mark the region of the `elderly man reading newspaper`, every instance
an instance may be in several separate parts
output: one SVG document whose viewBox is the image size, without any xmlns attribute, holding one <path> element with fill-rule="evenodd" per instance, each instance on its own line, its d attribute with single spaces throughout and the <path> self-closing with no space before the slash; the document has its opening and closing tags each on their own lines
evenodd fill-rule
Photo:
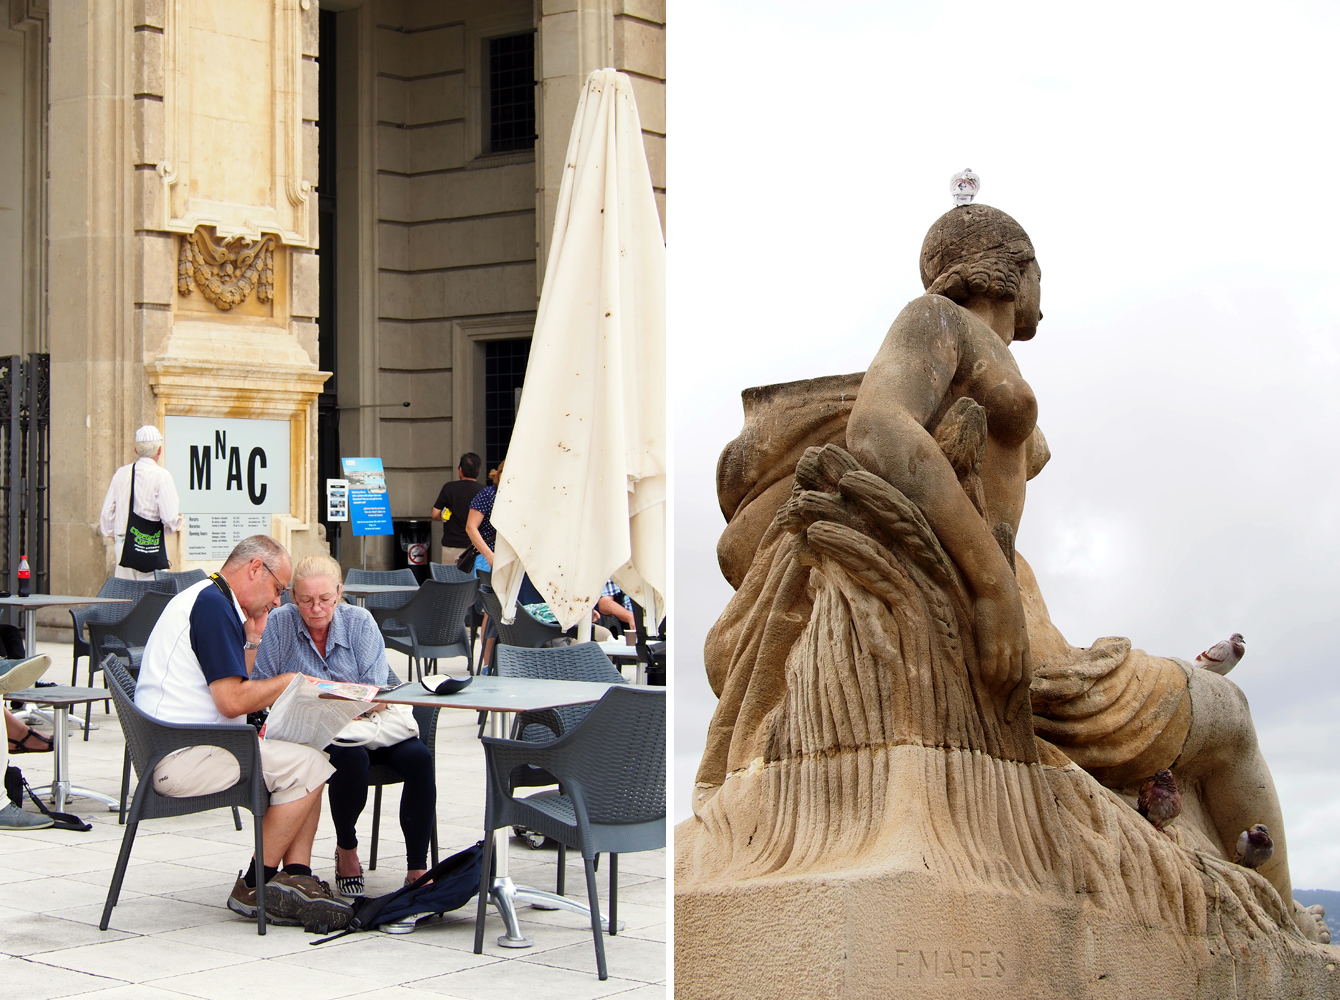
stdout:
<svg viewBox="0 0 1340 1000">
<path fill-rule="evenodd" d="M 255 535 L 238 543 L 219 572 L 177 595 L 165 609 L 146 644 L 135 696 L 136 706 L 161 721 L 194 724 L 244 723 L 246 715 L 272 704 L 299 675 L 288 673 L 255 680 L 249 677 L 271 609 L 278 607 L 293 570 L 290 558 L 283 546 L 268 536 Z M 259 872 L 256 858 L 238 879 L 227 901 L 228 908 L 244 916 L 255 918 L 257 878 L 266 879 L 266 917 L 276 923 L 339 929 L 351 920 L 351 908 L 311 873 L 311 851 L 320 813 L 322 787 L 334 769 L 322 752 L 311 747 L 273 739 L 260 740 L 261 767 L 271 800 L 263 819 L 264 856 Z M 238 781 L 240 764 L 230 753 L 214 747 L 190 747 L 168 756 L 154 770 L 155 791 L 168 796 L 195 796 L 225 789 Z"/>
</svg>

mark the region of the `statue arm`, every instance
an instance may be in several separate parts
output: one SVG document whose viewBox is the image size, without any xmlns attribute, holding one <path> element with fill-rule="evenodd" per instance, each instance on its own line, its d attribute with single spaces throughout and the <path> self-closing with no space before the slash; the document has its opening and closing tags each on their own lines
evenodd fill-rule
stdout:
<svg viewBox="0 0 1340 1000">
<path fill-rule="evenodd" d="M 875 472 L 915 503 L 963 574 L 975 598 L 975 630 L 983 684 L 1000 695 L 1014 690 L 1010 714 L 1018 710 L 1031 675 L 1026 624 L 1018 585 L 1001 548 L 959 483 L 956 474 L 926 427 L 947 398 L 959 363 L 959 343 L 967 324 L 955 305 L 940 296 L 928 295 L 909 304 L 895 321 L 864 378 L 847 427 L 848 450 L 868 469 Z"/>
</svg>

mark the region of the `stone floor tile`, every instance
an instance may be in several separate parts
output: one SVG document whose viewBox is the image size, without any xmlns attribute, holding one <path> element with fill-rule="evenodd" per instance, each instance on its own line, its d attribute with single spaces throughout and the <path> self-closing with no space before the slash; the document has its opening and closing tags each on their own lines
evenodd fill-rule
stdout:
<svg viewBox="0 0 1340 1000">
<path fill-rule="evenodd" d="M 604 938 L 608 973 L 613 977 L 648 983 L 662 982 L 666 975 L 666 951 L 664 943 L 619 936 Z M 587 971 L 594 972 L 596 968 L 594 941 L 589 937 L 584 944 L 546 951 L 531 957 L 523 958 L 525 962 L 582 972 Z"/>
<path fill-rule="evenodd" d="M 28 959 L 14 958 L 0 964 L 0 982 L 7 984 L 21 984 L 21 991 L 14 995 L 25 1000 L 52 1000 L 58 998 L 82 995 L 123 984 L 109 977 L 95 976 L 42 964 Z"/>
<path fill-rule="evenodd" d="M 277 963 L 310 969 L 335 970 L 387 985 L 403 985 L 482 965 L 496 964 L 496 960 L 451 949 L 436 948 L 416 943 L 423 935 L 417 931 L 413 935 L 397 936 L 376 932 L 354 935 L 339 942 L 312 948 L 276 959 Z"/>
<path fill-rule="evenodd" d="M 333 1000 L 365 994 L 383 986 L 352 974 L 323 970 L 299 969 L 270 960 L 258 960 L 228 968 L 225 974 L 203 972 L 151 981 L 152 986 L 205 1000 L 236 1000 L 240 997 L 281 997 L 285 1000 Z"/>
<path fill-rule="evenodd" d="M 14 908 L 37 912 L 51 912 L 89 905 L 96 903 L 100 906 L 105 901 L 107 885 L 94 885 L 71 878 L 41 877 L 10 886 L 5 890 L 5 904 Z M 123 894 L 123 898 L 130 899 L 138 897 L 139 893 L 131 891 Z"/>
<path fill-rule="evenodd" d="M 102 851 L 80 847 L 50 847 L 42 850 L 24 852 L 8 860 L 7 864 L 15 870 L 27 872 L 37 875 L 51 875 L 68 876 L 88 872 L 108 872 L 110 868 L 107 855 Z M 148 863 L 146 859 L 136 858 L 133 854 L 129 862 L 131 866 Z"/>
<path fill-rule="evenodd" d="M 249 962 L 249 958 L 203 946 L 186 944 L 157 937 L 138 936 L 112 942 L 76 947 L 42 954 L 35 959 L 42 963 L 132 983 L 137 983 L 217 969 Z"/>
<path fill-rule="evenodd" d="M 130 891 L 152 895 L 163 895 L 195 888 L 221 887 L 222 899 L 230 892 L 237 875 L 225 879 L 222 873 L 171 863 L 159 863 L 129 867 L 124 877 L 122 892 Z M 69 876 L 72 880 L 83 881 L 102 886 L 105 893 L 110 883 L 112 873 L 110 864 L 105 870 L 81 873 Z"/>
<path fill-rule="evenodd" d="M 129 937 L 127 933 L 111 929 L 101 933 L 95 926 L 46 914 L 12 911 L 13 915 L 4 918 L 3 929 L 0 933 L 0 952 L 14 956 L 29 956 L 89 944 L 113 942 Z"/>
<path fill-rule="evenodd" d="M 624 926 L 626 933 L 664 923 L 666 914 L 664 906 L 650 906 L 625 902 L 621 894 L 617 917 Z M 589 917 L 566 910 L 540 910 L 529 907 L 521 911 L 523 920 L 537 924 L 589 929 Z M 602 917 L 608 917 L 608 901 L 600 899 Z M 585 897 L 570 893 L 569 897 L 585 904 Z"/>
<path fill-rule="evenodd" d="M 213 841 L 182 833 L 158 832 L 157 821 L 148 821 L 139 827 L 132 848 L 131 857 L 154 862 L 170 862 L 182 858 L 191 858 L 218 851 L 218 844 Z M 91 850 L 99 850 L 114 856 L 119 853 L 121 845 L 119 841 L 91 845 Z M 248 841 L 252 840 L 248 830 Z M 226 812 L 219 815 L 226 817 Z M 231 823 L 227 827 L 232 830 Z"/>
<path fill-rule="evenodd" d="M 622 993 L 616 994 L 617 1000 L 665 1000 L 668 991 L 664 983 L 644 986 Z"/>
<path fill-rule="evenodd" d="M 138 896 L 128 900 L 124 893 L 112 912 L 108 928 L 140 934 L 157 934 L 190 926 L 197 926 L 237 918 L 224 907 L 222 898 L 216 906 L 205 906 L 161 896 Z M 97 925 L 100 921 L 105 899 L 106 888 L 102 888 L 102 897 L 96 904 L 54 911 L 53 915 L 67 919 Z"/>
<path fill-rule="evenodd" d="M 664 946 L 667 942 L 667 924 L 663 922 L 647 927 L 630 928 L 627 932 L 621 932 L 621 936 L 626 933 L 630 937 L 660 942 Z"/>
<path fill-rule="evenodd" d="M 187 995 L 172 991 L 164 990 L 141 983 L 135 983 L 116 986 L 87 993 L 78 994 L 80 1000 L 181 1000 Z"/>
<path fill-rule="evenodd" d="M 602 983 L 595 974 L 593 953 L 591 972 L 585 973 L 542 966 L 529 962 L 511 962 L 501 969 L 492 965 L 449 974 L 415 983 L 415 988 L 469 1000 L 595 1000 L 629 990 L 642 984 L 612 977 Z"/>
<path fill-rule="evenodd" d="M 299 927 L 268 925 L 266 935 L 258 935 L 255 919 L 248 920 L 228 911 L 228 919 L 157 934 L 153 939 L 177 942 L 189 946 L 203 946 L 252 959 L 265 959 L 317 950 L 309 946 L 317 937 L 306 933 Z"/>
</svg>

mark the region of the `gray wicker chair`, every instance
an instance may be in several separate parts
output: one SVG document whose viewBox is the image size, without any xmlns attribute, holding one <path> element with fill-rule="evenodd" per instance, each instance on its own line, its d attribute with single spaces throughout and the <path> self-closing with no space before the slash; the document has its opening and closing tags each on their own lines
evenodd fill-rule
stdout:
<svg viewBox="0 0 1340 1000">
<path fill-rule="evenodd" d="M 467 573 L 457 569 L 454 565 L 430 563 L 430 571 L 433 579 L 439 582 L 454 583 L 470 579 L 481 580 L 475 571 Z M 475 601 L 466 615 L 465 624 L 468 631 L 470 648 L 474 650 L 479 634 L 479 629 L 483 625 L 485 611 L 477 594 Z"/>
<path fill-rule="evenodd" d="M 403 783 L 403 776 L 394 768 L 385 764 L 373 764 L 369 770 L 369 785 L 374 786 L 373 819 L 368 871 L 376 871 L 383 785 Z M 440 708 L 417 706 L 412 709 L 419 729 L 419 738 L 435 756 L 435 740 Z M 433 866 L 437 866 L 439 859 L 439 850 L 436 813 L 435 812 L 430 836 L 431 854 Z M 388 684 L 396 682 L 388 678 Z"/>
<path fill-rule="evenodd" d="M 476 580 L 477 576 L 472 572 L 464 572 L 452 565 L 437 563 L 430 563 L 431 578 L 439 582 L 455 583 L 467 580 Z"/>
<path fill-rule="evenodd" d="M 497 676 L 623 684 L 628 682 L 595 642 L 587 642 L 564 647 L 527 649 L 505 645 L 497 647 Z M 591 712 L 593 705 L 584 704 L 516 714 L 511 731 L 511 739 L 527 742 L 548 742 L 576 728 Z M 558 779 L 542 770 L 532 768 L 524 778 L 514 775 L 514 784 L 532 786 L 558 784 Z M 566 845 L 560 841 L 558 846 L 556 893 L 565 894 L 566 864 Z M 543 837 L 534 838 L 531 831 L 518 827 L 515 832 L 534 849 L 543 845 Z M 486 720 L 481 719 L 480 736 Z"/>
<path fill-rule="evenodd" d="M 500 601 L 491 586 L 481 584 L 479 592 L 490 620 L 490 628 L 495 628 L 499 643 L 524 648 L 537 648 L 563 635 L 563 631 L 558 625 L 540 621 L 533 616 L 523 607 L 518 604 L 514 622 L 510 624 L 503 623 Z M 480 673 L 484 673 L 484 666 L 481 662 Z"/>
<path fill-rule="evenodd" d="M 187 589 L 191 586 L 208 578 L 208 574 L 202 569 L 198 568 L 179 572 L 164 570 L 155 570 L 155 580 L 173 583 L 178 593 Z"/>
<path fill-rule="evenodd" d="M 666 707 L 664 690 L 624 685 L 611 687 L 578 727 L 553 742 L 539 744 L 483 737 L 487 787 L 485 839 L 491 843 L 494 829 L 520 825 L 582 850 L 599 979 L 608 979 L 593 861 L 599 852 L 610 853 L 610 934 L 617 931 L 617 854 L 662 848 L 666 840 Z M 524 767 L 539 768 L 554 775 L 561 783 L 561 793 L 544 792 L 522 799 L 514 797 L 513 772 Z M 491 864 L 482 866 L 473 953 L 482 955 L 486 904 L 489 899 Z"/>
<path fill-rule="evenodd" d="M 136 681 L 123 667 L 119 670 L 107 672 L 105 666 L 107 658 L 120 663 L 120 658 L 114 653 L 109 653 L 104 659 L 104 671 L 109 687 L 113 684 L 119 684 L 127 699 L 133 702 L 134 698 Z M 129 796 L 129 782 L 131 770 L 131 761 L 128 743 L 124 748 L 118 824 L 125 825 Z M 242 828 L 238 807 L 233 805 L 232 814 L 236 830 L 241 832 Z"/>
<path fill-rule="evenodd" d="M 73 649 L 71 685 L 77 684 L 78 659 L 91 655 L 91 649 L 85 638 L 85 628 L 89 622 L 108 622 L 123 618 L 129 606 L 124 604 L 99 604 L 71 611 L 73 626 Z M 149 581 L 130 580 L 111 577 L 104 582 L 96 596 L 101 597 L 135 600 L 151 590 L 162 592 L 175 593 L 169 583 L 157 580 Z M 95 659 L 90 658 L 88 686 L 92 686 Z"/>
<path fill-rule="evenodd" d="M 125 693 L 134 684 L 118 657 L 108 656 L 102 663 L 104 671 L 113 679 L 110 687 L 138 781 L 99 927 L 106 930 L 119 895 L 139 823 L 144 820 L 186 815 L 218 808 L 243 807 L 253 814 L 255 857 L 264 859 L 262 818 L 270 798 L 263 779 L 256 730 L 249 725 L 187 725 L 162 722 L 141 711 Z M 178 798 L 157 795 L 151 774 L 164 757 L 177 750 L 200 745 L 218 746 L 232 754 L 241 766 L 238 783 L 223 791 L 207 795 Z M 257 926 L 260 936 L 266 933 L 264 880 L 259 880 L 257 898 Z"/>
<path fill-rule="evenodd" d="M 117 620 L 106 622 L 89 622 L 88 627 L 90 652 L 90 688 L 95 671 L 102 670 L 107 654 L 112 653 L 122 660 L 131 672 L 137 672 L 144 645 L 163 611 L 176 595 L 157 591 L 148 591 L 126 610 L 124 605 L 117 605 L 121 613 Z M 87 703 L 86 710 L 84 740 L 88 740 L 88 723 L 91 716 L 91 703 Z"/>
<path fill-rule="evenodd" d="M 346 576 L 346 583 L 418 586 L 419 582 L 411 568 L 389 571 L 373 571 L 350 568 Z M 371 594 L 364 599 L 363 605 L 376 616 L 379 610 L 402 608 L 414 596 L 412 592 L 405 593 Z M 408 637 L 408 630 L 404 623 L 391 617 L 377 619 L 384 636 L 394 636 L 402 639 Z"/>
<path fill-rule="evenodd" d="M 465 617 L 475 599 L 477 583 L 473 578 L 457 583 L 442 583 L 427 579 L 404 605 L 395 609 L 370 609 L 382 630 L 386 646 L 409 655 L 417 679 L 423 675 L 425 661 L 435 666 L 438 658 L 452 656 L 472 657 L 465 625 Z M 383 624 L 392 615 L 403 623 L 408 634 L 403 638 L 387 631 Z"/>
<path fill-rule="evenodd" d="M 596 643 L 589 642 L 554 648 L 525 648 L 502 644 L 497 647 L 497 676 L 558 680 L 622 683 L 627 681 Z M 593 705 L 586 704 L 529 712 L 517 713 L 510 738 L 527 742 L 546 742 L 561 736 L 575 728 L 592 711 Z"/>
</svg>

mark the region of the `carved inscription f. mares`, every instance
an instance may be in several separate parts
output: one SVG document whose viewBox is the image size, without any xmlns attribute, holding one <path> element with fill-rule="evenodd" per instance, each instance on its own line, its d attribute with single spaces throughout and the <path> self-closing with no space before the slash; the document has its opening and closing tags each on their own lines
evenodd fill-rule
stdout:
<svg viewBox="0 0 1340 1000">
<path fill-rule="evenodd" d="M 211 303 L 221 310 L 226 311 L 243 302 L 254 288 L 258 302 L 267 303 L 273 298 L 274 284 L 273 251 L 279 240 L 273 235 L 266 235 L 256 240 L 245 237 L 223 240 L 213 237 L 201 227 L 182 238 L 178 268 L 178 293 L 184 297 L 197 290 Z"/>
<path fill-rule="evenodd" d="M 894 979 L 920 979 L 936 977 L 951 977 L 967 979 L 1000 979 L 1006 977 L 1006 957 L 1004 952 L 993 949 L 958 949 L 941 947 L 929 949 L 896 949 Z"/>
</svg>

